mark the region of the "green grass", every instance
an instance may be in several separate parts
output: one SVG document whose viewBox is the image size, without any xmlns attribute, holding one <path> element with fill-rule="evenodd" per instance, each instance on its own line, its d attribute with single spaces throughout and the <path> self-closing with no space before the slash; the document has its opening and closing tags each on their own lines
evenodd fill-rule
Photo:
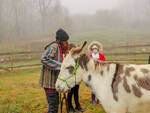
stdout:
<svg viewBox="0 0 150 113">
<path fill-rule="evenodd" d="M 41 68 L 34 68 L 30 69 L 24 69 L 16 70 L 10 73 L 10 72 L 1 71 L 0 74 L 0 113 L 46 113 L 48 108 L 48 107 L 45 95 L 43 88 L 40 88 L 38 85 L 39 76 L 41 71 Z M 91 93 L 87 87 L 82 83 L 80 86 L 80 102 L 83 108 L 87 110 L 86 111 L 85 113 L 105 113 L 103 109 L 100 105 L 93 106 L 91 102 Z M 82 88 L 82 92 L 81 90 Z"/>
<path fill-rule="evenodd" d="M 6 72 L 0 72 L 1 79 L 0 82 L 0 113 L 38 113 L 42 113 L 47 111 L 47 105 L 44 92 L 39 86 L 38 88 L 38 81 L 41 68 L 36 68 L 35 69 L 31 69 L 17 70 L 10 73 Z"/>
</svg>

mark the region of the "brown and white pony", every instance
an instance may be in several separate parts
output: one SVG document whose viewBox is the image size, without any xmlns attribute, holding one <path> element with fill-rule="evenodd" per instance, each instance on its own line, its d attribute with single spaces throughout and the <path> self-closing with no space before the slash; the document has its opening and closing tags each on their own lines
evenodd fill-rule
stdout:
<svg viewBox="0 0 150 113">
<path fill-rule="evenodd" d="M 62 65 L 58 80 L 57 79 L 56 85 L 56 89 L 60 92 L 64 92 L 78 84 L 82 81 L 92 90 L 101 101 L 102 105 L 107 113 L 150 113 L 150 65 L 139 65 L 129 64 L 109 63 L 99 62 L 89 58 L 86 54 L 81 54 L 82 51 L 86 44 L 85 42 L 84 44 L 76 48 L 73 48 L 66 57 L 63 62 Z"/>
</svg>

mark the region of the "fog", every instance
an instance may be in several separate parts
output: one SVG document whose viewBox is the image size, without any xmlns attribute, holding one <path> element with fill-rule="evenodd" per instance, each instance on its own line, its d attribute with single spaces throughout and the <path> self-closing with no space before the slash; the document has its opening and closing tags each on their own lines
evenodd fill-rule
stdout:
<svg viewBox="0 0 150 113">
<path fill-rule="evenodd" d="M 32 39 L 43 38 L 54 37 L 54 33 L 58 28 L 62 28 L 66 29 L 70 33 L 75 33 L 92 30 L 109 29 L 141 29 L 148 30 L 150 27 L 150 0 L 0 0 L 0 42 L 4 40 L 25 39 L 29 39 L 34 38 Z"/>
<path fill-rule="evenodd" d="M 97 10 L 102 9 L 111 9 L 117 6 L 121 0 L 61 0 L 62 5 L 66 7 L 70 12 L 72 14 L 92 14 L 96 13 Z"/>
</svg>

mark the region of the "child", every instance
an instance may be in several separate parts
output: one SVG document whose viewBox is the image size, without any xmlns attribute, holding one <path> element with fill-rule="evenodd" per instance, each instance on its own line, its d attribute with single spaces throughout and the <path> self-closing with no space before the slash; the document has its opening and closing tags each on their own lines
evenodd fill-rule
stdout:
<svg viewBox="0 0 150 113">
<path fill-rule="evenodd" d="M 89 56 L 89 57 L 95 59 L 93 60 L 105 61 L 105 58 L 103 54 L 102 53 L 103 49 L 103 45 L 97 41 L 95 41 L 91 43 L 88 48 Z M 92 102 L 94 106 L 96 104 L 95 99 L 95 94 L 93 93 L 91 94 L 92 98 Z M 97 100 L 97 103 L 100 104 L 100 102 L 101 101 Z"/>
</svg>

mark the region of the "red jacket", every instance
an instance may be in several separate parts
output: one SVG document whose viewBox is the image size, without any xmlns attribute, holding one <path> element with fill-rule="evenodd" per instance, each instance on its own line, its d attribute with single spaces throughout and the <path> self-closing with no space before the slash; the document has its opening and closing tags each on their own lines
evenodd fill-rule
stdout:
<svg viewBox="0 0 150 113">
<path fill-rule="evenodd" d="M 99 53 L 99 61 L 105 61 L 105 56 L 101 53 Z M 92 58 L 92 54 L 90 54 L 89 57 Z"/>
</svg>

